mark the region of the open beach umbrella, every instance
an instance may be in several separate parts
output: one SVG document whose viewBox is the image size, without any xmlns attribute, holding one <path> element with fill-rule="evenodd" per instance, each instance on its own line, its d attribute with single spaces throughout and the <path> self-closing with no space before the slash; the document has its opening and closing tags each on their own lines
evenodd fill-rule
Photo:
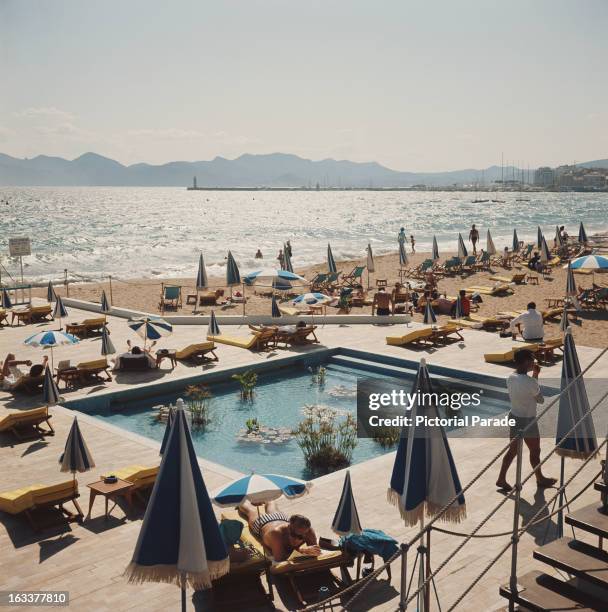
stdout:
<svg viewBox="0 0 608 612">
<path fill-rule="evenodd" d="M 577 288 L 572 267 L 570 261 L 567 266 L 567 271 L 566 294 L 568 296 L 577 296 Z"/>
<path fill-rule="evenodd" d="M 68 313 L 64 305 L 60 296 L 57 297 L 53 313 L 53 320 L 58 318 L 60 322 L 60 326 L 59 330 L 62 331 L 62 326 L 61 319 L 67 317 Z"/>
<path fill-rule="evenodd" d="M 428 300 L 425 305 L 423 323 L 428 325 L 429 324 L 435 324 L 437 321 L 436 316 L 433 310 L 432 305 L 430 300 Z"/>
<path fill-rule="evenodd" d="M 487 230 L 486 247 L 486 252 L 490 255 L 495 255 L 496 253 L 496 249 L 489 229 Z"/>
<path fill-rule="evenodd" d="M 102 313 L 109 313 L 111 309 L 111 307 L 105 291 L 106 290 L 102 290 L 102 292 L 100 300 L 100 309 Z"/>
<path fill-rule="evenodd" d="M 168 441 L 175 414 L 175 410 L 173 406 L 170 406 L 167 416 L 167 420 L 165 429 L 159 452 L 161 456 L 163 455 Z M 182 405 L 184 400 L 178 399 L 176 403 L 182 402 Z"/>
<path fill-rule="evenodd" d="M 582 269 L 589 269 L 593 270 L 600 269 L 608 269 L 608 257 L 597 255 L 587 255 L 585 256 L 579 257 L 569 262 L 573 270 Z"/>
<path fill-rule="evenodd" d="M 234 507 L 247 500 L 254 504 L 261 504 L 276 500 L 284 496 L 288 499 L 295 499 L 307 494 L 313 483 L 286 476 L 275 474 L 257 474 L 253 473 L 237 479 L 217 489 L 212 495 L 213 502 L 220 507 Z"/>
<path fill-rule="evenodd" d="M 148 339 L 152 340 L 156 340 L 169 335 L 172 333 L 172 325 L 167 322 L 163 319 L 159 317 L 148 316 L 150 317 L 145 317 L 129 320 L 128 326 L 144 339 L 144 347 L 145 347 Z"/>
<path fill-rule="evenodd" d="M 199 260 L 196 281 L 196 289 L 199 290 L 206 289 L 208 286 L 208 281 L 202 251 L 199 256 Z"/>
<path fill-rule="evenodd" d="M 12 307 L 12 302 L 11 302 L 9 294 L 6 288 L 3 288 L 2 293 L 2 304 L 5 309 L 11 309 Z"/>
<path fill-rule="evenodd" d="M 588 242 L 588 238 L 583 224 L 581 221 L 579 228 L 578 238 L 578 242 L 583 244 Z"/>
<path fill-rule="evenodd" d="M 514 229 L 513 233 L 513 237 L 512 248 L 513 252 L 517 252 L 519 249 L 519 240 L 516 229 Z"/>
<path fill-rule="evenodd" d="M 298 296 L 292 300 L 292 304 L 296 306 L 315 305 L 320 304 L 318 305 L 330 303 L 334 298 L 319 292 L 308 293 L 302 294 Z"/>
<path fill-rule="evenodd" d="M 331 273 L 337 273 L 337 268 L 333 255 L 330 244 L 328 242 L 327 253 L 327 258 L 328 272 Z"/>
<path fill-rule="evenodd" d="M 283 269 L 272 269 L 268 268 L 249 273 L 242 278 L 246 285 L 257 285 L 271 287 L 276 290 L 288 290 L 295 287 L 308 285 L 308 281 L 303 277 Z"/>
<path fill-rule="evenodd" d="M 275 295 L 272 296 L 271 305 L 271 314 L 272 318 L 279 318 L 282 316 L 277 302 L 276 297 Z"/>
<path fill-rule="evenodd" d="M 399 264 L 401 268 L 405 267 L 409 264 L 407 255 L 405 249 L 405 243 L 400 241 L 399 244 Z"/>
<path fill-rule="evenodd" d="M 53 286 L 52 281 L 49 281 L 47 287 L 47 301 L 50 303 L 56 301 L 57 297 Z"/>
<path fill-rule="evenodd" d="M 332 524 L 332 530 L 339 535 L 347 535 L 351 533 L 360 534 L 362 529 L 354 498 L 349 469 L 346 473 L 341 497 Z"/>
<path fill-rule="evenodd" d="M 210 316 L 209 324 L 208 326 L 207 335 L 214 337 L 220 335 L 220 329 L 218 324 L 216 318 L 214 311 L 212 309 Z"/>
<path fill-rule="evenodd" d="M 283 267 L 285 271 L 293 273 L 293 268 L 291 260 L 291 255 L 290 255 L 288 246 L 285 243 L 283 246 L 284 261 L 283 259 Z"/>
<path fill-rule="evenodd" d="M 230 250 L 227 257 L 226 276 L 226 285 L 230 287 L 241 284 L 240 273 L 238 267 L 234 258 Z"/>
<path fill-rule="evenodd" d="M 551 256 L 550 251 L 545 238 L 543 236 L 541 241 L 540 254 L 540 261 L 543 263 L 547 263 L 551 260 Z"/>
<path fill-rule="evenodd" d="M 41 331 L 27 338 L 24 342 L 24 344 L 37 347 L 50 348 L 51 352 L 51 368 L 53 369 L 54 365 L 53 358 L 53 350 L 54 346 L 75 344 L 79 342 L 79 338 L 60 330 L 52 330 L 48 331 Z"/>
<path fill-rule="evenodd" d="M 47 363 L 45 370 L 43 388 L 43 402 L 49 406 L 53 406 L 59 403 L 60 399 L 60 393 L 51 371 Z"/>
<path fill-rule="evenodd" d="M 64 451 L 59 459 L 60 467 L 60 472 L 72 472 L 75 481 L 75 476 L 76 472 L 83 473 L 95 467 L 95 463 L 82 435 L 78 423 L 77 418 L 75 416 L 66 442 Z"/>
<path fill-rule="evenodd" d="M 370 274 L 375 272 L 373 253 L 372 248 L 370 243 L 368 243 L 367 248 L 367 272 L 368 280 L 367 287 L 369 291 L 370 285 Z"/>
<path fill-rule="evenodd" d="M 458 257 L 459 259 L 463 259 L 467 257 L 468 253 L 461 234 L 459 232 L 458 239 Z"/>
<path fill-rule="evenodd" d="M 537 228 L 537 238 L 536 245 L 539 250 L 542 246 L 543 236 L 543 234 L 541 229 L 539 225 Z"/>
<path fill-rule="evenodd" d="M 101 343 L 101 354 L 105 356 L 116 353 L 116 350 L 110 338 L 110 335 L 106 325 L 105 324 L 102 330 Z"/>
<path fill-rule="evenodd" d="M 432 258 L 435 262 L 436 261 L 440 258 L 438 244 L 436 237 L 437 236 L 433 236 L 432 251 Z"/>
<path fill-rule="evenodd" d="M 210 588 L 213 581 L 228 573 L 230 566 L 228 553 L 217 522 L 193 446 L 190 430 L 184 410 L 177 406 L 160 467 L 147 507 L 132 559 L 125 572 L 130 583 L 159 582 L 175 584 L 181 587 L 181 600 L 182 610 L 186 610 L 186 587 L 189 583 L 195 589 Z"/>
</svg>

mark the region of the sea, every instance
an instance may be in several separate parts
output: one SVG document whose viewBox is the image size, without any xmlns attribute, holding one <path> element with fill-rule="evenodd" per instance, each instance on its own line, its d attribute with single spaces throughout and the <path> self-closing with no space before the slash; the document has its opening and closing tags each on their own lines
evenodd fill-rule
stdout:
<svg viewBox="0 0 608 612">
<path fill-rule="evenodd" d="M 98 187 L 47 188 L 43 187 L 12 188 L 0 187 L 0 262 L 3 281 L 8 274 L 20 279 L 20 262 L 8 255 L 8 237 L 30 237 L 32 254 L 23 258 L 24 278 L 34 283 L 63 279 L 65 269 L 69 279 L 99 281 L 111 275 L 116 278 L 193 277 L 202 251 L 209 276 L 224 276 L 228 249 L 234 254 L 242 274 L 265 267 L 277 267 L 277 255 L 285 240 L 292 244 L 292 262 L 295 268 L 325 261 L 328 242 L 336 260 L 364 257 L 369 242 L 375 256 L 396 251 L 399 228 L 415 236 L 416 251 L 430 251 L 434 235 L 441 251 L 456 251 L 459 231 L 467 241 L 469 228 L 474 222 L 480 231 L 482 246 L 489 228 L 498 250 L 511 244 L 514 228 L 520 240 L 535 240 L 538 225 L 552 241 L 556 224 L 565 225 L 569 234 L 576 234 L 582 220 L 589 235 L 608 231 L 608 193 L 513 193 L 345 191 L 189 191 L 184 188 Z M 472 203 L 475 198 L 496 198 L 505 202 Z M 258 248 L 263 252 L 264 262 L 253 259 Z"/>
</svg>

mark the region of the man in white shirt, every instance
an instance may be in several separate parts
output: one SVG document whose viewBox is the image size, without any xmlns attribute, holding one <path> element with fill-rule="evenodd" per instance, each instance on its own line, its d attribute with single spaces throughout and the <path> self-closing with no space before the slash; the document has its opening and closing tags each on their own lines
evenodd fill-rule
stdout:
<svg viewBox="0 0 608 612">
<path fill-rule="evenodd" d="M 551 487 L 556 483 L 556 479 L 544 476 L 540 467 L 540 435 L 536 418 L 536 406 L 544 401 L 538 381 L 540 367 L 535 362 L 533 353 L 528 350 L 521 350 L 515 353 L 516 371 L 508 377 L 507 384 L 511 405 L 510 418 L 515 420 L 515 426 L 511 427 L 510 436 L 512 441 L 504 456 L 496 485 L 504 492 L 508 492 L 513 488 L 506 480 L 507 472 L 513 460 L 517 455 L 517 437 L 520 430 L 524 429 L 524 440 L 529 450 L 530 463 L 536 472 L 537 487 L 542 488 Z M 532 370 L 532 376 L 527 375 Z"/>
<path fill-rule="evenodd" d="M 536 310 L 536 303 L 530 302 L 527 306 L 527 311 L 512 320 L 510 324 L 510 329 L 514 334 L 516 327 L 525 341 L 542 341 L 544 336 L 544 322 L 542 314 Z"/>
</svg>

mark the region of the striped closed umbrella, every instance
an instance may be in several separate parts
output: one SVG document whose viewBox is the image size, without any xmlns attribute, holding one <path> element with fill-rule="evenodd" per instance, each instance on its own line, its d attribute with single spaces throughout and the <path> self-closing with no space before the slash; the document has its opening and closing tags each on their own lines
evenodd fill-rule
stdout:
<svg viewBox="0 0 608 612">
<path fill-rule="evenodd" d="M 440 426 L 427 426 L 426 421 L 416 424 L 417 416 L 426 416 L 432 419 L 440 416 L 437 407 L 433 400 L 434 393 L 425 360 L 421 359 L 410 397 L 417 398 L 408 414 L 414 424 L 404 428 L 397 451 L 388 492 L 388 502 L 398 507 L 400 514 L 406 525 L 413 525 L 424 519 L 425 515 L 431 517 L 449 503 L 452 498 L 456 497 L 441 517 L 444 521 L 459 522 L 466 516 L 466 503 L 456 468 L 444 429 Z"/>
<path fill-rule="evenodd" d="M 542 246 L 543 236 L 543 234 L 541 229 L 539 225 L 537 228 L 537 241 L 536 245 L 539 250 Z"/>
<path fill-rule="evenodd" d="M 210 317 L 207 334 L 212 337 L 220 335 L 220 329 L 218 324 L 216 318 L 214 311 L 212 309 Z"/>
<path fill-rule="evenodd" d="M 578 238 L 579 243 L 583 244 L 588 242 L 588 238 L 584 227 L 583 222 L 581 222 L 579 227 Z"/>
<path fill-rule="evenodd" d="M 540 261 L 543 263 L 547 263 L 551 260 L 551 256 L 550 251 L 545 238 L 544 239 L 544 235 L 542 238 L 540 250 Z"/>
<path fill-rule="evenodd" d="M 279 474 L 257 474 L 253 473 L 247 476 L 239 478 L 217 489 L 212 495 L 213 502 L 220 507 L 233 507 L 247 500 L 254 504 L 259 504 L 271 502 L 283 497 L 290 499 L 298 498 L 307 494 L 312 486 L 312 483 Z"/>
<path fill-rule="evenodd" d="M 436 324 L 437 320 L 435 313 L 434 313 L 430 299 L 428 299 L 425 305 L 425 308 L 423 322 L 425 324 Z"/>
<path fill-rule="evenodd" d="M 193 446 L 189 425 L 183 408 L 177 407 L 160 467 L 145 514 L 132 559 L 124 573 L 130 583 L 159 582 L 175 584 L 181 587 L 182 610 L 186 609 L 186 588 L 188 584 L 195 589 L 211 588 L 213 582 L 229 572 L 230 566 L 228 554 L 208 493 Z"/>
<path fill-rule="evenodd" d="M 53 286 L 52 281 L 49 281 L 47 287 L 47 301 L 50 303 L 56 301 L 56 297 L 57 297 Z"/>
<path fill-rule="evenodd" d="M 55 306 L 53 312 L 53 319 L 60 319 L 60 326 L 59 330 L 62 331 L 62 325 L 61 320 L 69 315 L 66 309 L 60 296 L 57 296 Z"/>
<path fill-rule="evenodd" d="M 407 255 L 405 249 L 405 243 L 400 241 L 399 244 L 399 264 L 401 268 L 405 267 L 409 264 Z"/>
<path fill-rule="evenodd" d="M 5 309 L 11 309 L 12 307 L 12 302 L 11 302 L 9 294 L 6 288 L 3 288 L 2 293 L 2 304 Z"/>
<path fill-rule="evenodd" d="M 568 329 L 569 325 L 568 314 L 568 302 L 566 301 L 563 308 L 562 315 L 560 321 L 560 331 L 564 332 Z"/>
<path fill-rule="evenodd" d="M 514 229 L 513 234 L 512 248 L 513 252 L 517 252 L 519 249 L 519 240 L 516 229 Z"/>
<path fill-rule="evenodd" d="M 608 257 L 597 255 L 588 255 L 576 258 L 570 262 L 571 267 L 573 270 L 584 269 L 589 269 L 593 270 L 600 269 L 608 269 Z"/>
<path fill-rule="evenodd" d="M 439 260 L 440 256 L 439 252 L 438 243 L 436 237 L 437 236 L 433 236 L 432 251 L 432 259 L 435 261 Z"/>
<path fill-rule="evenodd" d="M 277 302 L 276 297 L 275 295 L 272 296 L 271 305 L 271 314 L 272 318 L 279 318 L 282 316 Z"/>
<path fill-rule="evenodd" d="M 358 534 L 362 533 L 362 529 L 352 489 L 351 479 L 349 470 L 347 470 L 339 503 L 332 524 L 332 530 L 339 535 L 347 535 L 351 533 Z"/>
<path fill-rule="evenodd" d="M 490 255 L 495 255 L 496 253 L 496 249 L 489 229 L 487 230 L 486 245 L 486 252 Z"/>
<path fill-rule="evenodd" d="M 285 271 L 293 273 L 293 268 L 291 260 L 290 250 L 286 243 L 283 246 L 283 252 L 284 256 L 283 265 Z"/>
<path fill-rule="evenodd" d="M 109 301 L 106 294 L 105 290 L 102 290 L 102 292 L 100 300 L 100 306 L 101 312 L 105 314 L 110 312 L 111 308 Z"/>
<path fill-rule="evenodd" d="M 48 364 L 47 363 L 45 370 L 43 388 L 43 402 L 49 406 L 53 406 L 59 403 L 61 399 L 59 390 Z"/>
<path fill-rule="evenodd" d="M 226 276 L 226 285 L 230 287 L 241 284 L 240 273 L 236 262 L 230 250 L 227 257 Z"/>
<path fill-rule="evenodd" d="M 61 472 L 71 472 L 74 476 L 74 481 L 76 472 L 83 473 L 95 467 L 95 463 L 89 450 L 85 442 L 78 424 L 77 417 L 74 418 L 66 443 L 64 451 L 59 460 Z"/>
<path fill-rule="evenodd" d="M 559 247 L 563 246 L 564 242 L 563 238 L 560 232 L 559 226 L 556 226 L 555 241 L 555 245 Z"/>
<path fill-rule="evenodd" d="M 566 294 L 568 296 L 577 296 L 577 288 L 572 267 L 570 261 L 567 266 L 567 271 Z"/>
<path fill-rule="evenodd" d="M 375 272 L 375 268 L 372 248 L 370 243 L 368 243 L 367 248 L 367 269 L 368 273 L 372 273 Z"/>
<path fill-rule="evenodd" d="M 458 255 L 457 255 L 459 259 L 465 259 L 468 255 L 468 253 L 461 234 L 459 232 L 458 237 Z"/>
<path fill-rule="evenodd" d="M 159 452 L 161 456 L 163 455 L 169 438 L 170 431 L 174 421 L 175 411 L 174 407 L 170 406 L 167 416 L 167 420 L 165 429 Z M 181 402 L 184 400 L 178 399 L 176 403 Z"/>
<path fill-rule="evenodd" d="M 106 325 L 104 325 L 102 330 L 101 343 L 101 354 L 105 356 L 116 353 L 116 350 L 110 338 L 110 334 L 108 329 Z"/>
<path fill-rule="evenodd" d="M 334 259 L 331 247 L 329 243 L 328 242 L 327 251 L 327 258 L 328 272 L 331 273 L 337 273 L 337 268 L 336 263 Z"/>
<path fill-rule="evenodd" d="M 145 317 L 129 320 L 128 326 L 144 339 L 144 348 L 148 339 L 152 340 L 156 340 L 169 335 L 172 333 L 172 325 L 159 317 L 148 316 L 150 317 Z"/>
<path fill-rule="evenodd" d="M 206 289 L 208 286 L 208 281 L 202 251 L 199 256 L 199 260 L 196 281 L 196 289 L 199 290 Z"/>
</svg>

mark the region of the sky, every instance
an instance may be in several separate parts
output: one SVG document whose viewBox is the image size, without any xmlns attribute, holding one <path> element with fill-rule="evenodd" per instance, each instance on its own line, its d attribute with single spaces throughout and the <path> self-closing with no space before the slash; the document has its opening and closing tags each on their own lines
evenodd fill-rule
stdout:
<svg viewBox="0 0 608 612">
<path fill-rule="evenodd" d="M 433 171 L 483 167 L 506 162 L 532 167 L 608 158 L 608 80 L 604 74 L 608 52 L 608 2 L 604 0 L 458 0 L 367 0 L 173 0 L 106 0 L 97 3 L 78 0 L 0 0 L 0 152 L 22 158 L 43 154 L 74 158 L 90 150 L 127 164 L 238 157 L 242 153 L 286 152 L 313 159 L 334 158 L 376 162 L 403 171 Z"/>
</svg>

